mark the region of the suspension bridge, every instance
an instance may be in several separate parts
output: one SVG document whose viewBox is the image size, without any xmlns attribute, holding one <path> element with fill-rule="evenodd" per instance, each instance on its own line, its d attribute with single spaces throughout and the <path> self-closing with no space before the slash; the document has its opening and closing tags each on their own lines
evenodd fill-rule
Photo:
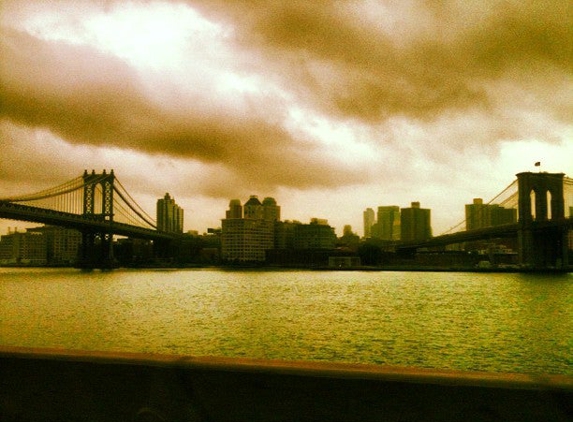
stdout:
<svg viewBox="0 0 573 422">
<path fill-rule="evenodd" d="M 88 267 L 105 267 L 113 263 L 113 252 L 112 243 L 114 235 L 151 240 L 160 245 L 178 238 L 181 234 L 158 230 L 156 222 L 140 207 L 118 180 L 113 171 L 98 173 L 93 172 L 89 173 L 85 170 L 84 174 L 61 185 L 35 193 L 4 198 L 0 198 L 0 218 L 47 224 L 76 229 L 82 233 L 82 250 L 80 254 L 81 266 Z"/>
<path fill-rule="evenodd" d="M 562 173 L 525 172 L 517 174 L 516 179 L 479 210 L 484 214 L 490 213 L 489 225 L 473 228 L 470 220 L 466 219 L 451 228 L 443 234 L 423 241 L 403 242 L 396 248 L 403 254 L 412 254 L 423 248 L 439 250 L 451 245 L 475 241 L 512 238 L 516 240 L 519 265 L 528 268 L 569 268 L 569 233 L 573 228 L 573 179 L 567 177 Z M 515 210 L 515 219 L 495 224 L 491 214 L 496 210 Z"/>
</svg>

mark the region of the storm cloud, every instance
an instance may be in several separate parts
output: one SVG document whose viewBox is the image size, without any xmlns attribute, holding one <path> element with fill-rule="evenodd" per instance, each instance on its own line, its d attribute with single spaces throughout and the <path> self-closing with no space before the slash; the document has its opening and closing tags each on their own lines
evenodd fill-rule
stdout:
<svg viewBox="0 0 573 422">
<path fill-rule="evenodd" d="M 573 20 L 568 1 L 513 2 L 509 1 L 466 2 L 452 1 L 245 1 L 191 0 L 164 2 L 75 1 L 57 2 L 11 0 L 4 2 L 0 31 L 0 139 L 4 153 L 0 179 L 8 184 L 48 162 L 71 167 L 75 161 L 112 163 L 114 154 L 127 164 L 128 153 L 150 162 L 149 166 L 188 190 L 184 195 L 222 198 L 254 192 L 290 195 L 361 188 L 382 200 L 391 187 L 420 196 L 430 188 L 412 190 L 413 184 L 434 177 L 434 190 L 443 189 L 453 178 L 462 180 L 476 170 L 476 163 L 499 166 L 508 144 L 528 142 L 567 147 L 572 132 Z M 136 13 L 152 9 L 157 18 L 179 16 L 183 35 L 177 39 L 165 38 L 155 51 L 172 54 L 153 58 L 152 45 L 171 25 L 143 27 L 146 42 L 131 44 L 119 42 L 144 20 Z M 153 182 L 135 169 L 128 177 L 147 180 L 137 188 L 152 196 Z M 456 177 L 443 177 L 444 166 L 456 172 Z M 40 155 L 28 151 L 49 144 Z M 183 21 L 192 16 L 203 28 Z M 108 47 L 115 37 L 121 50 Z"/>
<path fill-rule="evenodd" d="M 280 78 L 283 86 L 292 86 L 298 96 L 329 114 L 375 122 L 397 115 L 420 119 L 434 119 L 445 113 L 457 113 L 475 109 L 488 111 L 494 118 L 498 108 L 520 105 L 503 102 L 489 89 L 490 85 L 504 81 L 543 99 L 552 98 L 553 91 L 571 87 L 573 23 L 568 1 L 508 2 L 407 1 L 403 2 L 278 1 L 274 2 L 207 2 L 189 1 L 215 18 L 224 19 L 237 31 L 236 42 L 243 48 L 259 52 L 266 68 L 272 65 L 273 77 Z M 570 120 L 571 103 L 564 104 L 558 101 L 546 111 L 552 117 L 562 120 Z"/>
<path fill-rule="evenodd" d="M 6 59 L 0 71 L 1 80 L 0 95 L 2 102 L 1 116 L 23 125 L 48 129 L 72 144 L 78 143 L 97 146 L 112 146 L 180 158 L 185 157 L 207 163 L 223 164 L 245 183 L 273 184 L 287 186 L 327 186 L 348 181 L 358 181 L 361 173 L 358 169 L 345 169 L 342 163 L 332 164 L 321 159 L 323 155 L 311 139 L 296 139 L 282 126 L 281 117 L 286 111 L 276 104 L 250 102 L 254 105 L 248 110 L 238 110 L 198 98 L 176 109 L 166 108 L 146 96 L 138 74 L 122 60 L 88 47 L 43 41 L 21 32 L 5 30 L 1 43 L 0 54 Z M 333 179 L 333 171 L 340 176 Z"/>
</svg>

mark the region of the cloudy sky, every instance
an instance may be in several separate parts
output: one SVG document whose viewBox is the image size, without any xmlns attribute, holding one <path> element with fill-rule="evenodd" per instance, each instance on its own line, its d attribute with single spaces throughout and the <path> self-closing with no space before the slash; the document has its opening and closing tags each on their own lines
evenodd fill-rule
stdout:
<svg viewBox="0 0 573 422">
<path fill-rule="evenodd" d="M 340 235 L 346 223 L 362 235 L 362 211 L 382 205 L 409 206 L 413 200 L 432 210 L 433 234 L 439 234 L 464 219 L 464 205 L 477 196 L 489 200 L 506 187 L 520 171 L 535 171 L 533 164 L 541 160 L 543 171 L 573 174 L 573 13 L 569 0 L 501 1 L 466 0 L 262 1 L 183 0 L 179 1 L 63 1 L 1 0 L 0 5 L 0 198 L 44 189 L 80 176 L 84 171 L 113 169 L 121 183 L 147 212 L 154 216 L 156 200 L 168 191 L 185 210 L 185 230 L 219 227 L 230 199 L 273 196 L 282 208 L 282 218 L 308 222 L 311 217 L 327 218 Z M 0 220 L 1 235 L 7 228 L 26 224 Z"/>
</svg>

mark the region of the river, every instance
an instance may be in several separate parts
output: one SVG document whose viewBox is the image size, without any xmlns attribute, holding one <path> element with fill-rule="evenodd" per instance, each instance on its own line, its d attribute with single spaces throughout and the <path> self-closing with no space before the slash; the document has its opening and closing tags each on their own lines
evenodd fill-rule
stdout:
<svg viewBox="0 0 573 422">
<path fill-rule="evenodd" d="M 544 274 L 435 272 L 285 271 L 200 269 L 186 270 L 124 270 L 83 272 L 73 269 L 44 269 L 0 268 L 0 344 L 10 346 L 217 356 L 361 363 L 429 368 L 500 372 L 564 374 L 573 375 L 573 274 Z"/>
</svg>

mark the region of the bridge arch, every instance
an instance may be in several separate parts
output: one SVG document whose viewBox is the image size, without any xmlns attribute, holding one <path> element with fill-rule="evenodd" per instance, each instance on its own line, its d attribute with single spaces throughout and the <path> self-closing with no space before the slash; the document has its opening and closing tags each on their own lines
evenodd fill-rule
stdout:
<svg viewBox="0 0 573 422">
<path fill-rule="evenodd" d="M 526 172 L 517 174 L 518 182 L 518 210 L 519 220 L 523 222 L 542 221 L 565 218 L 565 211 L 563 185 L 564 173 L 536 173 Z M 534 202 L 531 197 L 535 198 Z"/>
<path fill-rule="evenodd" d="M 518 238 L 519 260 L 522 265 L 538 268 L 560 268 L 568 266 L 567 229 L 556 224 L 565 218 L 564 183 L 564 173 L 536 173 L 526 172 L 517 174 L 518 184 L 518 213 L 519 219 Z"/>
<path fill-rule="evenodd" d="M 108 174 L 104 169 L 102 174 L 96 174 L 93 169 L 91 175 L 85 169 L 83 176 L 84 182 L 83 215 L 97 217 L 107 221 L 113 221 L 113 196 L 115 176 L 113 170 Z M 98 193 L 98 186 L 101 190 Z"/>
</svg>

